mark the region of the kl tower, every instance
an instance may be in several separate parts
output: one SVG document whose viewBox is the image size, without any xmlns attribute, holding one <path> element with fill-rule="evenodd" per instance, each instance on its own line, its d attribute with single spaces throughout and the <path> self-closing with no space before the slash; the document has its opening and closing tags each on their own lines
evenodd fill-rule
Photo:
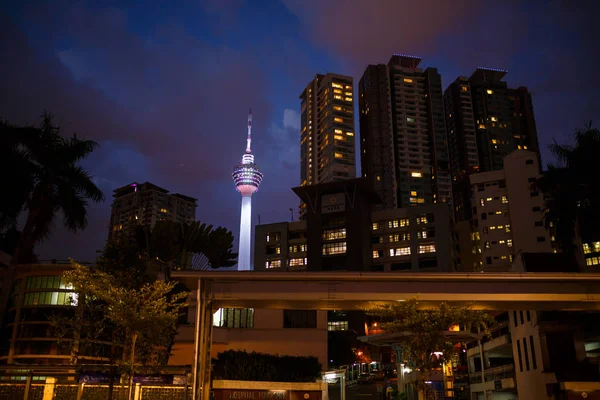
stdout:
<svg viewBox="0 0 600 400">
<path fill-rule="evenodd" d="M 232 175 L 237 191 L 241 193 L 242 197 L 240 227 L 239 243 L 238 266 L 239 271 L 251 270 L 250 261 L 251 247 L 251 197 L 253 193 L 257 191 L 262 180 L 263 176 L 259 168 L 254 162 L 254 157 L 251 152 L 251 141 L 252 115 L 250 110 L 248 117 L 247 145 L 241 163 L 234 166 Z"/>
</svg>

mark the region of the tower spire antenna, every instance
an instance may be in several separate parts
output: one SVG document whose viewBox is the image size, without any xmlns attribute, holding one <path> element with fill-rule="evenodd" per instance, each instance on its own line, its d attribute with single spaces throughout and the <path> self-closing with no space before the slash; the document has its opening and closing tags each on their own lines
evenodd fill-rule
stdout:
<svg viewBox="0 0 600 400">
<path fill-rule="evenodd" d="M 251 108 L 249 109 L 248 120 L 248 127 L 247 142 L 246 153 L 251 153 L 251 140 L 252 120 L 252 115 Z"/>
</svg>

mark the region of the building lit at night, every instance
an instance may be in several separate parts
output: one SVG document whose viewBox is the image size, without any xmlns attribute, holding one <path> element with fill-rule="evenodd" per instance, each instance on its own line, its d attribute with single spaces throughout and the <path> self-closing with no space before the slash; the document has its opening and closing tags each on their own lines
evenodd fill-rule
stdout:
<svg viewBox="0 0 600 400">
<path fill-rule="evenodd" d="M 257 191 L 260 184 L 263 178 L 263 175 L 258 167 L 254 162 L 254 157 L 251 152 L 251 140 L 252 116 L 250 111 L 248 117 L 248 123 L 247 146 L 241 162 L 235 166 L 232 175 L 237 191 L 241 193 L 242 197 L 240 224 L 239 249 L 238 262 L 238 270 L 250 270 L 251 228 L 251 197 L 253 193 Z"/>
</svg>

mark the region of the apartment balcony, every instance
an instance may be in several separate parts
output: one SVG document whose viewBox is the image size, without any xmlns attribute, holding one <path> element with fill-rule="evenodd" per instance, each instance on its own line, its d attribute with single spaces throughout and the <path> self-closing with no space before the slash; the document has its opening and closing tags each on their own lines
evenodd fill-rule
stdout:
<svg viewBox="0 0 600 400">
<path fill-rule="evenodd" d="M 515 373 L 514 368 L 514 364 L 509 364 L 502 366 L 491 368 L 486 369 L 484 373 L 486 383 L 493 383 L 497 381 L 512 380 L 513 384 L 511 387 L 514 387 L 514 380 Z M 481 372 L 477 372 L 470 374 L 469 380 L 471 385 L 482 384 L 482 377 Z M 503 387 L 504 389 L 504 382 Z"/>
</svg>

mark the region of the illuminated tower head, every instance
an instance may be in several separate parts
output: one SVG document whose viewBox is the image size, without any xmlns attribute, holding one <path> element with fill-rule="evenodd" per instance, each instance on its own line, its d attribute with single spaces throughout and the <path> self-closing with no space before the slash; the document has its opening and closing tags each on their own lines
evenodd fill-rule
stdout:
<svg viewBox="0 0 600 400">
<path fill-rule="evenodd" d="M 258 190 L 259 186 L 263 179 L 263 175 L 258 166 L 254 162 L 254 156 L 251 152 L 251 138 L 252 120 L 251 109 L 248 118 L 248 129 L 247 144 L 245 153 L 242 157 L 241 163 L 235 166 L 232 175 L 237 190 L 241 193 L 243 197 L 249 197 Z"/>
</svg>

